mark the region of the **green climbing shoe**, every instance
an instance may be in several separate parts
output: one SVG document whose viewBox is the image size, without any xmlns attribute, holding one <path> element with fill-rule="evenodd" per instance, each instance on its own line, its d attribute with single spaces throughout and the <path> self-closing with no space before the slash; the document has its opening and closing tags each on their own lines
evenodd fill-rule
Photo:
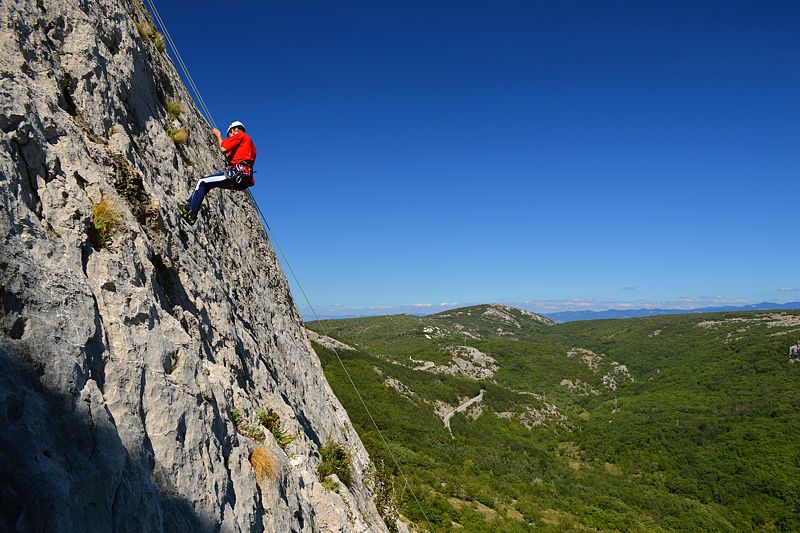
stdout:
<svg viewBox="0 0 800 533">
<path fill-rule="evenodd" d="M 197 219 L 197 215 L 191 212 L 186 204 L 178 204 L 178 211 L 181 217 L 182 218 L 191 225 L 194 225 Z"/>
</svg>

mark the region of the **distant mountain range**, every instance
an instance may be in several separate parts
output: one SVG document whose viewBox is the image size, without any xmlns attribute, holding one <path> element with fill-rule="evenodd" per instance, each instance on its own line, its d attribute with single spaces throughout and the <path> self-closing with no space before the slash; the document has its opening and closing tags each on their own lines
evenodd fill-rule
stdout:
<svg viewBox="0 0 800 533">
<path fill-rule="evenodd" d="M 673 314 L 693 314 L 700 313 L 795 309 L 800 309 L 800 302 L 795 301 L 786 303 L 763 302 L 741 306 L 724 306 L 687 309 L 651 308 L 629 309 L 611 309 L 599 311 L 586 310 L 545 313 L 529 308 L 523 304 L 509 304 L 513 307 L 527 310 L 549 318 L 559 323 L 583 320 L 620 319 Z M 458 304 L 442 304 L 433 306 L 409 306 L 360 308 L 354 312 L 332 312 L 328 309 L 321 309 L 316 316 L 307 308 L 301 308 L 302 316 L 307 320 L 321 319 L 319 320 L 358 318 L 373 316 L 408 314 L 416 316 L 427 316 L 459 307 Z"/>
<path fill-rule="evenodd" d="M 543 315 L 559 323 L 583 320 L 614 319 L 621 319 L 670 314 L 687 314 L 721 312 L 755 311 L 762 310 L 800 309 L 800 302 L 790 302 L 781 304 L 769 302 L 762 302 L 743 306 L 732 306 L 710 307 L 691 309 L 623 309 L 612 309 L 601 311 L 584 310 L 580 311 L 567 311 L 552 313 L 543 313 Z"/>
</svg>

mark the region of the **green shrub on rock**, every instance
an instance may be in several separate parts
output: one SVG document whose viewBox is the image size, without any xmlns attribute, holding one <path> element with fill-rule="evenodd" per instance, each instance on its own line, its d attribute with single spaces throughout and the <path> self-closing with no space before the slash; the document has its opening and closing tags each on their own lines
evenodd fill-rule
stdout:
<svg viewBox="0 0 800 533">
<path fill-rule="evenodd" d="M 349 452 L 341 445 L 333 441 L 328 441 L 319 449 L 322 461 L 318 469 L 318 476 L 323 480 L 332 474 L 336 474 L 340 481 L 350 488 L 353 482 L 352 471 L 352 460 Z"/>
</svg>

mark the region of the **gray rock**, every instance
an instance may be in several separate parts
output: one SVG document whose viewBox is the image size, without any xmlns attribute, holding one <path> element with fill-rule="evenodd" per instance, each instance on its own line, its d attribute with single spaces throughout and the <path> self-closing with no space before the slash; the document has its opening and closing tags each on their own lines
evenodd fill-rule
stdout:
<svg viewBox="0 0 800 533">
<path fill-rule="evenodd" d="M 195 227 L 185 226 L 176 216 L 176 205 L 190 194 L 196 176 L 207 175 L 224 165 L 220 152 L 167 55 L 137 31 L 136 22 L 150 20 L 140 0 L 82 2 L 78 0 L 5 1 L 2 5 L 4 30 L 0 35 L 0 235 L 0 301 L 0 530 L 47 531 L 385 531 L 364 476 L 370 460 L 341 405 L 331 391 L 305 333 L 284 274 L 247 194 L 212 191 Z M 354 483 L 338 495 L 323 488 L 317 474 L 320 445 L 331 439 L 347 447 L 353 456 Z M 89 240 L 93 206 L 105 198 L 115 205 L 122 223 L 110 246 L 96 249 Z M 283 450 L 257 420 L 259 409 L 272 409 L 281 416 L 282 429 L 298 437 Z M 257 445 L 266 445 L 277 463 L 277 476 L 257 482 L 248 456 Z M 182 102 L 185 110 L 176 120 L 191 134 L 186 144 L 175 145 L 163 127 L 170 121 L 164 106 L 173 99 Z"/>
</svg>

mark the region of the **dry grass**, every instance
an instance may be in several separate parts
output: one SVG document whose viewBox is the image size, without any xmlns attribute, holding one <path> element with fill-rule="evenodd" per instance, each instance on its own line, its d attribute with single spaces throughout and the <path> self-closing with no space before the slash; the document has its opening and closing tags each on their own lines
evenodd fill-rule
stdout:
<svg viewBox="0 0 800 533">
<path fill-rule="evenodd" d="M 164 53 L 166 50 L 166 45 L 163 37 L 160 33 L 156 32 L 156 33 L 152 38 L 156 48 L 159 52 Z"/>
<path fill-rule="evenodd" d="M 121 128 L 117 125 L 113 125 L 106 133 L 106 139 L 109 139 L 114 135 L 120 132 Z"/>
<path fill-rule="evenodd" d="M 166 105 L 166 109 L 169 117 L 172 119 L 176 118 L 181 115 L 184 111 L 183 104 L 178 100 L 169 100 Z"/>
<path fill-rule="evenodd" d="M 278 476 L 278 462 L 266 446 L 259 446 L 253 450 L 249 458 L 251 464 L 254 470 L 257 482 L 260 486 L 267 480 L 275 480 Z"/>
<path fill-rule="evenodd" d="M 135 23 L 137 30 L 139 34 L 142 39 L 150 39 L 156 32 L 155 26 L 150 22 L 137 20 Z"/>
<path fill-rule="evenodd" d="M 144 21 L 136 20 L 134 22 L 140 37 L 144 40 L 151 40 L 157 49 L 162 53 L 166 51 L 166 45 L 163 37 L 157 30 L 154 24 L 150 21 Z"/>
<path fill-rule="evenodd" d="M 169 128 L 167 132 L 175 144 L 181 144 L 185 143 L 188 139 L 189 134 L 187 129 L 184 127 L 179 128 Z"/>
<path fill-rule="evenodd" d="M 329 491 L 338 494 L 340 493 L 340 488 L 338 482 L 334 481 L 334 478 L 331 477 L 324 479 L 321 483 L 324 488 Z"/>
<path fill-rule="evenodd" d="M 90 229 L 90 238 L 93 244 L 97 248 L 104 248 L 110 245 L 121 223 L 121 218 L 113 201 L 105 197 L 94 206 L 92 211 L 93 215 L 92 226 Z"/>
</svg>

